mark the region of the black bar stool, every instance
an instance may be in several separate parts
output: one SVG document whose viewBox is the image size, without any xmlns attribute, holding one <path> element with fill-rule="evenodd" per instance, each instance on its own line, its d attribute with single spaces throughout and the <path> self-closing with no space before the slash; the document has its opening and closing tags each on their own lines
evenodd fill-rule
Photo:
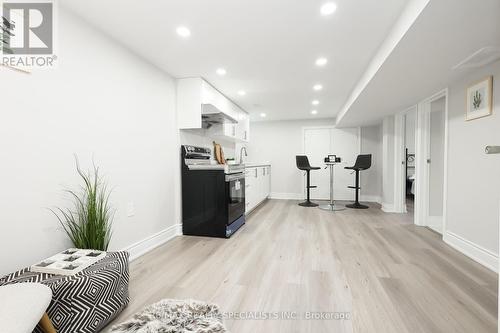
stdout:
<svg viewBox="0 0 500 333">
<path fill-rule="evenodd" d="M 307 191 L 307 199 L 305 202 L 299 203 L 300 206 L 309 207 L 315 207 L 319 205 L 310 201 L 310 190 L 311 188 L 315 188 L 318 186 L 311 186 L 310 183 L 310 171 L 313 170 L 318 170 L 322 168 L 318 167 L 314 167 L 310 166 L 307 156 L 298 155 L 297 157 L 296 155 L 296 162 L 297 168 L 303 171 L 306 171 L 307 177 L 307 183 L 306 187 Z"/>
<path fill-rule="evenodd" d="M 348 188 L 355 189 L 355 202 L 351 204 L 346 205 L 346 207 L 357 209 L 366 209 L 370 207 L 359 203 L 359 190 L 361 189 L 359 183 L 359 173 L 360 171 L 369 169 L 371 167 L 372 159 L 372 154 L 366 154 L 364 155 L 358 155 L 354 166 L 349 167 L 345 167 L 345 169 L 354 170 L 356 174 L 355 179 L 355 186 L 348 186 Z"/>
</svg>

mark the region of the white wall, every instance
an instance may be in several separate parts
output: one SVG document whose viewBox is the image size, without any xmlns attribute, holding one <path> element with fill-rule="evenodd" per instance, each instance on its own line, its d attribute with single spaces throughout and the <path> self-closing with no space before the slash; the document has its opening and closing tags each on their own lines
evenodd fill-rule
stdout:
<svg viewBox="0 0 500 333">
<path fill-rule="evenodd" d="M 251 139 L 248 145 L 248 154 L 247 161 L 255 162 L 266 161 L 270 161 L 272 166 L 271 183 L 271 188 L 272 196 L 277 197 L 283 197 L 303 199 L 303 187 L 302 174 L 296 167 L 295 160 L 295 156 L 303 153 L 303 139 L 302 128 L 305 126 L 334 126 L 334 119 L 321 119 L 319 120 L 306 120 L 251 122 Z"/>
<path fill-rule="evenodd" d="M 111 249 L 121 249 L 179 223 L 174 189 L 179 167 L 178 158 L 178 136 L 175 124 L 175 87 L 172 78 L 146 63 L 60 7 L 59 12 L 58 68 L 50 70 L 39 70 L 26 74 L 0 67 L 1 114 L 0 129 L 0 209 L 2 213 L 0 239 L 0 274 L 16 270 L 70 246 L 70 242 L 60 229 L 57 220 L 46 208 L 57 206 L 65 207 L 69 204 L 62 192 L 64 187 L 73 187 L 81 182 L 75 173 L 73 154 L 77 154 L 84 168 L 90 167 L 92 156 L 113 189 L 111 200 L 116 211 Z M 126 218 L 126 207 L 132 201 L 135 206 L 135 216 Z"/>
<path fill-rule="evenodd" d="M 383 167 L 382 184 L 382 209 L 389 212 L 394 211 L 394 178 L 395 144 L 394 130 L 395 130 L 395 116 L 388 116 L 383 119 L 382 132 L 382 163 Z"/>
<path fill-rule="evenodd" d="M 361 173 L 361 186 L 362 188 L 361 193 L 365 200 L 381 202 L 382 188 L 382 125 L 361 128 L 361 154 L 372 154 L 372 167 L 369 169 Z"/>
<path fill-rule="evenodd" d="M 248 147 L 248 155 L 247 160 L 252 162 L 269 161 L 272 165 L 271 188 L 272 196 L 278 198 L 290 198 L 303 199 L 304 187 L 302 173 L 296 168 L 295 159 L 295 155 L 303 153 L 303 127 L 334 126 L 334 119 L 319 119 L 317 120 L 300 120 L 257 122 L 251 122 L 251 141 Z M 367 188 L 367 194 L 371 196 L 369 199 L 378 198 L 381 194 L 381 187 L 377 188 L 379 182 L 380 184 L 382 179 L 376 179 L 369 176 L 377 175 L 381 174 L 381 167 L 377 168 L 377 164 L 380 166 L 377 162 L 377 157 L 374 155 L 374 169 L 366 172 L 366 177 L 362 175 L 362 184 Z M 376 128 L 362 129 L 362 146 L 365 145 L 362 149 L 367 152 L 374 151 L 381 151 L 381 142 L 377 142 Z"/>
<path fill-rule="evenodd" d="M 415 149 L 416 147 L 415 143 L 416 121 L 416 110 L 409 112 L 405 115 L 405 145 L 408 150 L 409 155 L 410 154 L 415 154 Z"/>
<path fill-rule="evenodd" d="M 500 155 L 486 155 L 484 151 L 485 145 L 500 145 L 500 61 L 494 64 L 477 70 L 451 85 L 449 89 L 449 114 L 448 181 L 447 220 L 446 231 L 463 239 L 462 245 L 477 254 L 488 258 L 488 253 L 498 255 L 499 234 L 498 230 L 499 226 L 500 174 Z M 489 75 L 494 75 L 494 107 L 492 116 L 467 122 L 465 118 L 465 99 L 467 87 Z M 455 237 L 451 236 L 450 241 L 462 242 Z"/>
</svg>

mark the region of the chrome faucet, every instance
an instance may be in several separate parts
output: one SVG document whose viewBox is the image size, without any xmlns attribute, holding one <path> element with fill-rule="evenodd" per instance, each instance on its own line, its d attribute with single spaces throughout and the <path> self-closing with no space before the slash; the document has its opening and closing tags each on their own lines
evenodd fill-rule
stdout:
<svg viewBox="0 0 500 333">
<path fill-rule="evenodd" d="M 243 151 L 245 152 L 245 156 L 248 156 L 247 153 L 246 147 L 244 146 L 242 146 L 240 150 L 240 160 L 239 164 L 243 164 Z"/>
</svg>

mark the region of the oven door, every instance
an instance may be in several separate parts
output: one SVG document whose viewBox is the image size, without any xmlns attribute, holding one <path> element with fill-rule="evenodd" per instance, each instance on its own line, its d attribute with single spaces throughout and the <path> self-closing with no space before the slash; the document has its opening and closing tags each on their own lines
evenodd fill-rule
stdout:
<svg viewBox="0 0 500 333">
<path fill-rule="evenodd" d="M 228 218 L 227 225 L 229 225 L 242 216 L 245 212 L 245 177 L 244 173 L 238 173 L 234 174 L 226 175 L 225 179 L 226 181 L 226 200 L 228 208 Z"/>
</svg>

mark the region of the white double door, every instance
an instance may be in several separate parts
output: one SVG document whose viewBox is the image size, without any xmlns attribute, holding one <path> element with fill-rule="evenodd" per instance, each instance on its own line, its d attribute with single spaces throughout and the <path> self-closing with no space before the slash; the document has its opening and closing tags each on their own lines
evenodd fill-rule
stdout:
<svg viewBox="0 0 500 333">
<path fill-rule="evenodd" d="M 315 189 L 311 189 L 311 198 L 318 200 L 329 200 L 330 196 L 330 175 L 329 168 L 325 169 L 324 158 L 331 154 L 341 158 L 342 162 L 334 167 L 334 200 L 352 200 L 354 197 L 354 190 L 346 188 L 349 186 L 354 186 L 355 177 L 350 170 L 345 170 L 344 166 L 353 166 L 360 149 L 359 138 L 359 128 L 349 128 L 339 129 L 331 127 L 322 127 L 320 128 L 303 128 L 304 153 L 308 158 L 311 166 L 321 167 L 321 169 L 311 171 L 311 184 L 318 187 Z"/>
</svg>

